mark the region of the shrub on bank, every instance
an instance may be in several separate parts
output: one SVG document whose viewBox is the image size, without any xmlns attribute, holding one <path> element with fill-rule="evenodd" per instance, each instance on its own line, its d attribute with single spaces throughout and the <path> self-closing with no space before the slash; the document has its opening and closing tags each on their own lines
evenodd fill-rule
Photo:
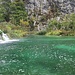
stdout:
<svg viewBox="0 0 75 75">
<path fill-rule="evenodd" d="M 21 26 L 16 26 L 10 23 L 4 22 L 2 23 L 0 23 L 0 29 L 5 33 L 9 35 L 9 37 L 13 38 L 17 38 L 22 37 L 28 34 L 27 30 L 26 32 L 24 28 L 23 30 Z"/>
<path fill-rule="evenodd" d="M 22 18 L 20 21 L 20 23 L 23 27 L 28 26 L 29 26 L 29 22 L 28 21 L 24 21 Z"/>
<path fill-rule="evenodd" d="M 62 31 L 58 30 L 53 31 L 47 32 L 46 36 L 47 35 L 61 35 Z"/>
<path fill-rule="evenodd" d="M 26 36 L 28 33 L 27 31 L 17 30 L 13 30 L 9 33 L 12 38 L 18 38 Z"/>
<path fill-rule="evenodd" d="M 59 21 L 55 18 L 54 18 L 48 22 L 48 27 L 47 31 L 48 31 L 47 35 L 63 35 L 70 36 L 68 35 L 72 36 L 73 35 L 74 37 L 75 33 L 75 14 L 74 13 L 67 15 L 63 16 L 63 18 L 61 17 Z M 60 31 L 61 29 L 61 33 Z"/>
<path fill-rule="evenodd" d="M 40 31 L 35 34 L 39 35 L 45 35 L 46 33 L 46 31 Z"/>
</svg>

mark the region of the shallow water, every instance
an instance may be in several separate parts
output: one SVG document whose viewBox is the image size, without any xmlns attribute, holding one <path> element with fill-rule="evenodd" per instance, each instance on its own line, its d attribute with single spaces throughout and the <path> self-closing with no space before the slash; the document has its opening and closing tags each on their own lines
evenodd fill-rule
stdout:
<svg viewBox="0 0 75 75">
<path fill-rule="evenodd" d="M 75 75 L 75 37 L 53 37 L 37 36 L 30 36 L 20 39 L 20 41 L 15 41 L 13 42 L 0 44 L 0 75 Z"/>
</svg>

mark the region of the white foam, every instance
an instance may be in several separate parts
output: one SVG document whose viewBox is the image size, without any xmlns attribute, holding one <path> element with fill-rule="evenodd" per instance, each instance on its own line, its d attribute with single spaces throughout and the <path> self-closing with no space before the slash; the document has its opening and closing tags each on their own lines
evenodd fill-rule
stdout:
<svg viewBox="0 0 75 75">
<path fill-rule="evenodd" d="M 10 40 L 4 40 L 6 41 L 0 40 L 0 44 L 9 43 L 17 41 L 19 41 L 19 39 L 14 39 Z"/>
<path fill-rule="evenodd" d="M 4 33 L 0 30 L 2 33 L 0 36 L 1 36 L 0 43 L 1 44 L 6 43 L 10 43 L 16 41 L 20 41 L 17 39 L 12 39 L 11 41 L 7 34 Z"/>
<path fill-rule="evenodd" d="M 9 41 L 9 38 L 6 34 L 2 33 L 3 40 L 7 41 L 8 39 Z"/>
</svg>

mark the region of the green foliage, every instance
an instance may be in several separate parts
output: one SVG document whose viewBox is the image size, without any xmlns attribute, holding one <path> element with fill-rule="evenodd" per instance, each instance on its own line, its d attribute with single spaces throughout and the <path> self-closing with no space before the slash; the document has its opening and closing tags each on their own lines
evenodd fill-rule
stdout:
<svg viewBox="0 0 75 75">
<path fill-rule="evenodd" d="M 12 14 L 11 15 L 11 19 L 12 23 L 16 24 L 17 25 L 21 24 L 20 23 L 20 19 L 27 20 L 27 14 L 25 10 L 25 7 L 23 2 L 14 2 L 12 3 L 11 4 L 11 10 Z"/>
<path fill-rule="evenodd" d="M 26 30 L 25 32 L 22 30 L 13 30 L 9 33 L 12 38 L 18 38 L 26 36 L 28 33 Z"/>
<path fill-rule="evenodd" d="M 29 26 L 29 22 L 28 21 L 24 21 L 22 18 L 20 21 L 20 24 L 24 27 L 28 27 Z"/>
<path fill-rule="evenodd" d="M 47 35 L 61 35 L 62 31 L 58 30 L 54 30 L 56 31 L 51 31 L 46 34 Z"/>
<path fill-rule="evenodd" d="M 72 36 L 74 31 L 75 31 L 75 20 L 74 22 L 75 18 L 75 14 L 73 13 L 65 16 L 63 16 L 65 17 L 61 19 L 63 20 L 57 21 L 54 17 L 54 19 L 49 21 L 48 26 L 48 31 L 49 33 L 47 34 L 52 35 L 59 35 L 61 33 L 55 30 L 61 30 L 62 32 L 62 34 L 69 35 L 71 34 L 70 31 L 71 33 L 72 31 Z M 64 31 L 65 31 L 65 32 L 64 33 Z M 68 32 L 68 31 L 69 31 L 70 32 Z"/>
<path fill-rule="evenodd" d="M 10 22 L 16 25 L 19 25 L 20 23 L 20 19 L 27 20 L 27 12 L 26 14 L 24 3 L 21 1 L 17 1 L 11 2 L 11 0 L 6 1 L 8 0 L 4 0 L 0 2 L 2 2 L 2 4 L 0 4 L 0 8 L 1 6 L 0 11 L 0 21 L 5 21 L 7 22 L 12 21 Z"/>
<path fill-rule="evenodd" d="M 37 35 L 45 35 L 46 33 L 46 31 L 41 31 L 37 32 Z"/>
<path fill-rule="evenodd" d="M 0 35 L 2 35 L 2 31 L 0 29 Z"/>
<path fill-rule="evenodd" d="M 0 23 L 0 28 L 4 33 L 9 34 L 10 37 L 13 38 L 22 37 L 28 34 L 28 32 L 21 28 L 23 27 L 19 26 L 15 26 L 14 24 L 5 22 L 1 22 L 3 23 Z"/>
<path fill-rule="evenodd" d="M 0 28 L 4 33 L 8 33 L 11 29 L 12 31 L 12 27 L 10 27 L 14 25 L 13 24 L 5 22 L 1 22 L 3 23 L 0 23 Z"/>
<path fill-rule="evenodd" d="M 11 37 L 22 37 L 29 33 L 27 31 L 25 31 L 25 29 L 23 25 L 22 26 L 20 25 L 20 20 L 22 20 L 23 19 L 23 23 L 24 25 L 29 25 L 29 22 L 27 21 L 27 14 L 25 10 L 25 6 L 24 4 L 23 1 L 20 0 L 14 1 L 14 2 L 11 2 L 11 0 L 2 0 L 1 2 L 2 2 L 2 4 L 0 4 L 0 6 L 1 8 L 0 8 L 0 21 L 1 23 L 0 23 L 0 28 L 5 33 L 9 34 Z M 4 21 L 3 23 L 2 21 Z M 5 21 L 7 21 L 5 22 Z M 8 23 L 7 22 L 8 22 Z"/>
<path fill-rule="evenodd" d="M 54 27 L 52 26 L 57 25 L 57 21 L 55 20 L 51 20 L 49 23 L 49 27 Z"/>
<path fill-rule="evenodd" d="M 0 5 L 1 9 L 0 7 L 0 15 L 1 13 L 0 17 L 2 17 L 1 21 L 5 21 L 4 20 L 8 22 L 10 21 L 10 15 L 11 11 L 10 10 L 10 6 L 11 0 L 2 0 L 2 3 Z"/>
<path fill-rule="evenodd" d="M 59 23 L 56 19 L 52 19 L 54 20 L 49 21 L 48 26 L 48 30 L 55 30 L 60 29 L 60 25 L 61 27 L 60 23 L 60 21 Z"/>
</svg>

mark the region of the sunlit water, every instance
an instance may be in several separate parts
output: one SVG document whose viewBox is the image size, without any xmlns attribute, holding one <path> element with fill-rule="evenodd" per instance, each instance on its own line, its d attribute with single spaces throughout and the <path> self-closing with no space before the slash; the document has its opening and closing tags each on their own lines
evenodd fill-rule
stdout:
<svg viewBox="0 0 75 75">
<path fill-rule="evenodd" d="M 7 43 L 0 44 L 0 75 L 75 75 L 75 37 L 53 37 L 37 36 L 31 36 L 27 37 L 20 39 L 20 41 L 9 42 Z"/>
</svg>

